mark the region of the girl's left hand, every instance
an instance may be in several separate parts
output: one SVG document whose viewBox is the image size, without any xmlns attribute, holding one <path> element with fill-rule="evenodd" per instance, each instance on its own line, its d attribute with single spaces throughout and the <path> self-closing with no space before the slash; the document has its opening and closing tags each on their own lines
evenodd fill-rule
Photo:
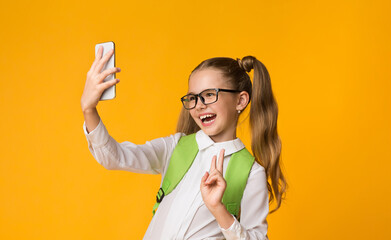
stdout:
<svg viewBox="0 0 391 240">
<path fill-rule="evenodd" d="M 213 210 L 221 206 L 222 204 L 222 199 L 224 192 L 226 188 L 226 182 L 223 176 L 223 166 L 225 149 L 221 149 L 219 156 L 219 162 L 216 164 L 217 155 L 213 156 L 210 171 L 210 173 L 206 172 L 202 178 L 200 188 L 203 200 L 208 209 Z"/>
</svg>

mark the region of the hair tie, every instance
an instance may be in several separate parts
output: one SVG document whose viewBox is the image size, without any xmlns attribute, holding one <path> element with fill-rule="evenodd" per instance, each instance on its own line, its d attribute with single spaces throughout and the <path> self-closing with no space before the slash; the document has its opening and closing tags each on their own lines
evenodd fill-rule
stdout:
<svg viewBox="0 0 391 240">
<path fill-rule="evenodd" d="M 246 71 L 244 68 L 242 64 L 242 60 L 238 58 L 235 60 L 237 60 L 239 67 L 245 71 Z"/>
<path fill-rule="evenodd" d="M 244 70 L 244 71 L 248 73 L 253 69 L 254 69 L 254 62 L 257 61 L 255 57 L 251 56 L 246 56 L 242 58 L 242 60 L 238 58 L 235 60 L 237 61 L 240 68 Z"/>
</svg>

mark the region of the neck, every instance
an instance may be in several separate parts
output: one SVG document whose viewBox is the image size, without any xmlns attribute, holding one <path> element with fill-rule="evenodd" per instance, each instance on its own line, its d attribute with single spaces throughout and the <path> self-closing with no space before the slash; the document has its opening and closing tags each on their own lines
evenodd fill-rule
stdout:
<svg viewBox="0 0 391 240">
<path fill-rule="evenodd" d="M 213 136 L 209 136 L 213 141 L 217 143 L 218 142 L 223 142 L 233 140 L 237 138 L 236 133 L 236 129 L 232 132 L 222 133 L 218 135 Z"/>
</svg>

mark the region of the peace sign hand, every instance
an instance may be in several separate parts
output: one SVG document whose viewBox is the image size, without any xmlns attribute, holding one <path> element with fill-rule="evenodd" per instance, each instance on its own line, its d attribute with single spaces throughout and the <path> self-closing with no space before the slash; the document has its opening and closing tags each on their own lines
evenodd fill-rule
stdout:
<svg viewBox="0 0 391 240">
<path fill-rule="evenodd" d="M 226 182 L 223 176 L 223 166 L 225 149 L 221 149 L 219 156 L 219 160 L 217 164 L 216 163 L 217 155 L 213 156 L 211 165 L 210 172 L 206 172 L 202 178 L 200 188 L 203 200 L 206 206 L 211 210 L 216 208 L 222 205 L 222 199 L 224 192 L 226 188 Z"/>
</svg>

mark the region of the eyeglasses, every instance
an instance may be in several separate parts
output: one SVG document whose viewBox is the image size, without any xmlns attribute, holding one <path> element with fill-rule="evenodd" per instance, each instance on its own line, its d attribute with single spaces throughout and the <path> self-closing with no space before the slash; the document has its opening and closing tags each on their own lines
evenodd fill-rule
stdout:
<svg viewBox="0 0 391 240">
<path fill-rule="evenodd" d="M 198 97 L 200 98 L 201 102 L 205 105 L 211 104 L 217 101 L 218 99 L 218 93 L 221 92 L 234 92 L 232 93 L 238 92 L 242 92 L 238 90 L 223 89 L 217 88 L 210 88 L 212 89 L 208 89 L 204 90 L 198 94 L 188 94 L 182 97 L 181 100 L 183 105 L 185 109 L 189 110 L 195 108 L 196 104 L 197 106 Z"/>
</svg>

